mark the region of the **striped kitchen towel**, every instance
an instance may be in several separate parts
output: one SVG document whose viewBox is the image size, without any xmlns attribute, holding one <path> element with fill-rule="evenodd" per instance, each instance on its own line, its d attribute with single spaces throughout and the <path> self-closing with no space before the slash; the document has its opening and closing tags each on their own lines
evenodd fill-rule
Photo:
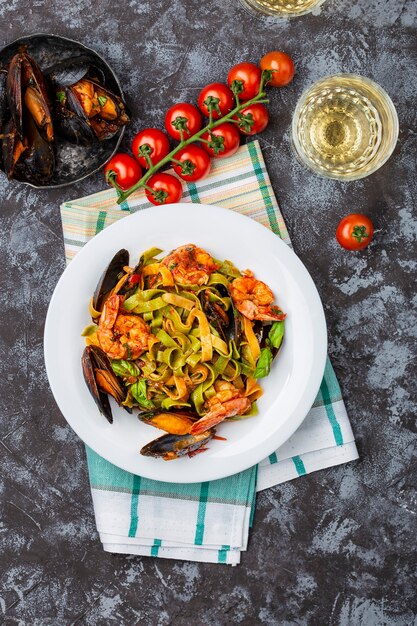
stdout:
<svg viewBox="0 0 417 626">
<path fill-rule="evenodd" d="M 303 424 L 287 442 L 256 467 L 221 480 L 186 485 L 157 482 L 130 474 L 116 467 L 87 448 L 88 467 L 97 526 L 104 549 L 110 552 L 232 564 L 239 564 L 241 552 L 245 550 L 254 510 L 256 492 L 315 471 L 347 462 L 359 458 L 337 380 L 328 360 L 324 377 L 315 402 Z M 259 144 L 257 140 L 244 146 L 231 158 L 214 160 L 211 174 L 201 182 L 184 184 L 184 202 L 215 204 L 240 212 L 260 222 L 290 244 L 289 236 L 270 183 Z M 131 213 L 151 206 L 142 191 L 137 192 L 121 205 L 117 205 L 117 193 L 110 188 L 96 194 L 62 204 L 61 210 L 66 256 L 68 263 L 89 239 L 109 225 Z"/>
</svg>

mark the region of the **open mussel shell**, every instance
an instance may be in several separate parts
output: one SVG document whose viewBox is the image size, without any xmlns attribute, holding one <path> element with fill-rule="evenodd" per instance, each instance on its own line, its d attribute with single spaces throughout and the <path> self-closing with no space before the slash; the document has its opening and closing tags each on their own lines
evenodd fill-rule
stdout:
<svg viewBox="0 0 417 626">
<path fill-rule="evenodd" d="M 142 412 L 137 415 L 140 421 L 153 426 L 173 435 L 185 435 L 189 434 L 191 428 L 194 423 L 199 417 L 198 415 L 191 412 L 183 411 L 161 410 Z"/>
<path fill-rule="evenodd" d="M 223 310 L 219 304 L 210 301 L 208 293 L 204 290 L 201 291 L 199 296 L 202 307 L 209 321 L 217 331 L 222 339 L 227 342 L 232 339 L 238 348 L 242 339 L 243 333 L 241 317 L 234 305 L 232 298 L 227 289 L 224 285 L 219 284 L 215 286 L 223 297 L 229 297 L 231 305 L 227 312 Z"/>
<path fill-rule="evenodd" d="M 18 180 L 22 180 L 30 182 L 36 185 L 45 185 L 51 180 L 55 166 L 55 159 L 54 150 L 52 144 L 44 139 L 34 121 L 32 117 L 28 117 L 25 123 L 25 140 L 27 143 L 27 148 L 16 163 L 14 170 L 14 177 Z"/>
<path fill-rule="evenodd" d="M 60 136 L 75 144 L 87 146 L 93 144 L 97 141 L 96 135 L 80 103 L 75 95 L 70 88 L 64 88 L 64 91 L 57 91 L 54 106 L 54 118 L 57 131 Z M 58 99 L 58 94 L 62 100 Z"/>
<path fill-rule="evenodd" d="M 106 297 L 109 293 L 117 284 L 123 272 L 123 268 L 129 265 L 129 252 L 125 249 L 120 249 L 114 256 L 102 274 L 97 284 L 93 297 L 93 308 L 97 311 L 101 311 Z"/>
<path fill-rule="evenodd" d="M 8 67 L 7 82 L 6 88 L 10 113 L 21 141 L 25 141 L 25 121 L 29 116 L 33 118 L 45 140 L 53 141 L 53 131 L 52 118 L 46 85 L 41 71 L 37 63 L 27 52 L 21 50 L 12 57 Z"/>
<path fill-rule="evenodd" d="M 73 85 L 83 78 L 88 74 L 96 78 L 100 83 L 104 84 L 106 79 L 105 74 L 92 60 L 91 55 L 83 53 L 60 61 L 45 70 L 45 75 L 50 84 L 59 87 L 68 87 Z"/>
<path fill-rule="evenodd" d="M 80 58 L 89 64 L 91 78 L 105 84 L 106 89 L 123 99 L 122 89 L 113 71 L 106 61 L 96 52 L 80 43 L 64 37 L 48 34 L 36 34 L 20 38 L 4 47 L 0 52 L 0 68 L 6 68 L 14 56 L 24 48 L 27 54 L 36 61 L 44 75 L 47 68 L 51 68 L 64 60 L 68 62 L 65 69 L 70 83 L 74 77 L 74 73 L 69 79 L 69 68 L 74 65 L 80 66 Z M 124 126 L 119 126 L 111 131 L 112 137 L 102 142 L 97 140 L 85 146 L 86 141 L 71 142 L 63 138 L 62 134 L 54 139 L 55 149 L 55 170 L 49 182 L 20 181 L 37 188 L 53 188 L 60 187 L 77 182 L 100 170 L 105 163 L 116 153 L 125 130 Z M 72 118 L 63 122 L 76 128 L 75 135 L 84 137 L 86 130 L 84 126 L 79 130 L 80 124 L 75 124 Z M 8 103 L 3 118 L 3 125 L 8 122 L 10 115 Z M 0 103 L 5 72 L 0 70 Z M 0 167 L 3 171 L 5 168 L 0 157 Z M 52 90 L 50 90 L 51 101 L 54 101 Z M 4 128 L 0 128 L 0 134 L 4 134 Z"/>
<path fill-rule="evenodd" d="M 201 448 L 212 439 L 216 431 L 212 429 L 199 435 L 177 435 L 167 434 L 152 441 L 143 447 L 140 451 L 141 455 L 159 458 L 166 460 L 173 460 L 191 453 Z"/>
<path fill-rule="evenodd" d="M 58 102 L 55 106 L 55 123 L 58 134 L 72 143 L 85 146 L 90 145 L 96 141 L 96 137 L 91 127 L 91 126 L 83 115 L 77 115 L 77 113 L 70 109 L 62 105 Z M 75 99 L 75 96 L 71 95 L 70 94 L 69 99 Z"/>
<path fill-rule="evenodd" d="M 90 345 L 85 348 L 82 355 L 82 366 L 84 378 L 87 386 L 101 414 L 105 416 L 109 423 L 113 423 L 113 417 L 108 396 L 111 395 L 120 406 L 126 398 L 127 392 L 121 380 L 115 375 L 111 367 L 110 361 L 102 349 L 94 345 Z M 124 407 L 129 412 L 132 411 Z"/>
</svg>

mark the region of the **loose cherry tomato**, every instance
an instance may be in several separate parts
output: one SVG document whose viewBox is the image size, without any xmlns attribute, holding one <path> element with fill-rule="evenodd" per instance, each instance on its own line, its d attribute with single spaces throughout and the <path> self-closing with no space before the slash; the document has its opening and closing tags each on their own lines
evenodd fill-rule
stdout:
<svg viewBox="0 0 417 626">
<path fill-rule="evenodd" d="M 133 157 L 128 154 L 122 153 L 116 153 L 104 167 L 104 173 L 106 181 L 112 186 L 118 185 L 123 191 L 127 190 L 140 180 L 142 176 L 142 170 L 138 162 Z"/>
<path fill-rule="evenodd" d="M 341 220 L 336 230 L 336 236 L 337 240 L 342 247 L 348 250 L 359 250 L 367 247 L 373 238 L 374 228 L 370 219 L 366 216 L 362 214 L 350 214 Z"/>
<path fill-rule="evenodd" d="M 169 174 L 163 172 L 154 174 L 147 182 L 147 188 L 145 188 L 145 194 L 150 202 L 155 205 L 166 204 L 179 202 L 182 196 L 182 185 L 179 179 Z"/>
<path fill-rule="evenodd" d="M 147 154 L 151 160 L 153 166 L 164 158 L 170 152 L 170 146 L 168 137 L 161 130 L 154 128 L 148 128 L 139 132 L 134 138 L 132 144 L 132 151 L 134 156 L 143 168 L 148 169 L 150 165 L 146 157 Z"/>
<path fill-rule="evenodd" d="M 209 109 L 210 103 L 212 106 L 212 119 L 218 119 L 224 116 L 232 110 L 234 106 L 234 96 L 232 92 L 225 84 L 219 83 L 212 83 L 203 88 L 198 99 L 198 105 L 202 113 L 207 117 L 209 117 L 210 110 Z"/>
<path fill-rule="evenodd" d="M 287 85 L 292 81 L 294 74 L 294 64 L 290 56 L 283 52 L 279 51 L 273 51 L 268 53 L 261 59 L 260 66 L 262 70 L 272 70 L 273 73 L 272 78 L 267 84 L 274 87 L 281 87 Z"/>
<path fill-rule="evenodd" d="M 240 115 L 245 117 L 235 116 L 235 119 L 239 119 L 239 130 L 242 134 L 249 135 L 257 134 L 263 131 L 268 124 L 269 118 L 268 112 L 264 105 L 260 103 L 255 103 L 240 111 Z"/>
<path fill-rule="evenodd" d="M 243 62 L 232 67 L 228 75 L 228 85 L 233 90 L 232 85 L 235 84 L 239 91 L 238 95 L 241 101 L 248 100 L 256 96 L 259 92 L 261 82 L 262 72 L 258 66 L 249 62 Z"/>
<path fill-rule="evenodd" d="M 192 104 L 186 103 L 180 103 L 172 106 L 167 112 L 165 118 L 165 128 L 170 136 L 177 140 L 181 140 L 181 135 L 179 129 L 180 126 L 183 130 L 183 137 L 188 138 L 200 130 L 202 125 L 202 117 L 197 107 Z"/>
<path fill-rule="evenodd" d="M 175 155 L 172 165 L 174 170 L 178 176 L 187 181 L 193 182 L 202 179 L 209 173 L 211 165 L 211 161 L 207 152 L 202 148 L 195 144 L 191 144 L 178 151 Z M 176 163 L 175 161 L 179 161 L 181 163 Z"/>
<path fill-rule="evenodd" d="M 225 122 L 214 128 L 211 132 L 207 132 L 202 135 L 201 139 L 209 142 L 211 144 L 203 143 L 202 146 L 210 156 L 218 158 L 223 158 L 231 156 L 238 150 L 240 143 L 240 134 L 235 124 Z"/>
</svg>

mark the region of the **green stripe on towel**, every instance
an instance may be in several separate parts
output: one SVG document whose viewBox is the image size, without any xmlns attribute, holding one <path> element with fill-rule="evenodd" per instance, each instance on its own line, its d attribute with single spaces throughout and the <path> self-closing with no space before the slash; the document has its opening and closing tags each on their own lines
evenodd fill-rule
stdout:
<svg viewBox="0 0 417 626">
<path fill-rule="evenodd" d="M 141 477 L 139 476 L 133 475 L 132 495 L 131 502 L 131 521 L 128 536 L 131 537 L 135 537 L 136 535 L 138 523 L 138 498 L 140 491 Z"/>
<path fill-rule="evenodd" d="M 303 462 L 300 456 L 293 456 L 292 459 L 296 468 L 297 472 L 299 476 L 302 476 L 306 474 L 306 470 Z"/>
<path fill-rule="evenodd" d="M 154 539 L 154 542 L 152 547 L 151 548 L 151 556 L 153 557 L 157 557 L 158 555 L 160 545 L 161 547 L 162 541 L 159 539 Z"/>
<path fill-rule="evenodd" d="M 204 523 L 208 496 L 209 486 L 209 482 L 205 482 L 201 484 L 200 499 L 197 516 L 196 531 L 194 545 L 202 545 L 204 533 Z"/>
</svg>

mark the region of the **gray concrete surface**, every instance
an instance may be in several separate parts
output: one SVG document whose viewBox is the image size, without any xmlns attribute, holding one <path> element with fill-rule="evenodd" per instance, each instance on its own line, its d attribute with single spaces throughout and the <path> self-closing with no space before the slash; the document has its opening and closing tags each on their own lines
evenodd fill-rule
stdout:
<svg viewBox="0 0 417 626">
<path fill-rule="evenodd" d="M 12 0 L 0 3 L 1 45 L 25 33 L 47 31 L 70 36 L 96 48 L 111 62 L 123 82 L 135 118 L 123 145 L 144 125 L 160 125 L 164 110 L 176 100 L 194 99 L 205 83 L 224 79 L 229 66 L 242 60 L 257 60 L 269 49 L 286 49 L 296 59 L 297 75 L 290 88 L 272 93 L 270 126 L 260 139 L 271 178 L 297 251 L 316 281 L 324 303 L 329 329 L 330 353 L 341 384 L 361 454 L 360 462 L 320 472 L 260 494 L 248 551 L 238 568 L 103 554 L 95 529 L 83 446 L 61 417 L 49 390 L 43 363 L 42 338 L 44 318 L 51 293 L 64 267 L 62 238 L 58 206 L 62 200 L 101 190 L 104 180 L 98 175 L 64 191 L 36 191 L 0 178 L 1 254 L 1 327 L 0 462 L 1 466 L 0 553 L 0 623 L 42 626 L 65 624 L 179 626 L 266 625 L 408 626 L 417 623 L 415 538 L 416 534 L 416 264 L 416 125 L 417 5 L 415 0 L 327 0 L 319 14 L 280 23 L 250 17 L 235 0 L 132 0 L 116 3 L 109 0 L 36 1 Z M 397 106 L 401 125 L 399 145 L 390 161 L 378 173 L 360 182 L 344 184 L 316 177 L 298 165 L 289 146 L 289 125 L 295 104 L 304 87 L 325 74 L 344 71 L 359 72 L 376 80 L 389 92 Z M 345 253 L 335 242 L 334 231 L 340 217 L 355 209 L 373 217 L 377 231 L 374 244 L 360 255 Z"/>
</svg>

